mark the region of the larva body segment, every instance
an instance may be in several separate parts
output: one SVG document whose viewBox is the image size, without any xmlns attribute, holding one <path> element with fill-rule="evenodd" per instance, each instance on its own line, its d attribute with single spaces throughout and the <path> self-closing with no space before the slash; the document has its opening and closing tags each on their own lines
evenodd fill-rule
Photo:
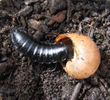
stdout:
<svg viewBox="0 0 110 100">
<path fill-rule="evenodd" d="M 19 29 L 16 29 L 11 32 L 11 37 L 12 41 L 16 48 L 20 50 L 20 51 L 28 56 L 29 56 L 35 59 L 37 62 L 42 63 L 54 63 L 61 62 L 68 59 L 68 55 L 69 51 L 68 47 L 63 44 L 59 43 L 59 44 L 50 43 L 46 44 L 47 43 L 41 43 L 37 41 L 36 41 L 28 35 L 24 33 Z"/>
</svg>

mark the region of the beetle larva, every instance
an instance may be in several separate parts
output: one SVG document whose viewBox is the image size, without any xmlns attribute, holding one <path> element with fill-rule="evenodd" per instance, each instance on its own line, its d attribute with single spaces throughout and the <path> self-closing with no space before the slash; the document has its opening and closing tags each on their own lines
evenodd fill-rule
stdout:
<svg viewBox="0 0 110 100">
<path fill-rule="evenodd" d="M 19 29 L 21 28 L 16 28 L 18 29 L 14 29 L 11 33 L 11 38 L 13 43 L 17 49 L 21 50 L 20 51 L 28 56 L 29 56 L 33 58 L 38 62 L 43 63 L 55 63 L 64 61 L 68 59 L 69 48 L 65 45 L 61 43 L 55 44 L 57 43 L 44 43 L 36 41 L 28 35 L 26 33 L 22 33 L 24 32 Z"/>
</svg>

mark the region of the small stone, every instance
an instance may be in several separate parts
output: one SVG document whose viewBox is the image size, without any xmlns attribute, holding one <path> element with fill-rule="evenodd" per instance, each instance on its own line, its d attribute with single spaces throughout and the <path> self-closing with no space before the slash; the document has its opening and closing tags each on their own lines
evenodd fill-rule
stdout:
<svg viewBox="0 0 110 100">
<path fill-rule="evenodd" d="M 45 24 L 44 25 L 42 21 L 38 21 L 33 19 L 30 19 L 28 23 L 30 27 L 38 31 L 48 33 L 49 30 L 47 26 Z"/>
<path fill-rule="evenodd" d="M 65 18 L 66 14 L 66 11 L 64 10 L 58 13 L 54 16 L 52 18 L 53 20 L 59 23 L 63 22 Z"/>
<path fill-rule="evenodd" d="M 52 16 L 52 18 L 48 23 L 48 25 L 51 25 L 55 23 L 55 22 L 60 23 L 61 23 L 65 20 L 66 16 L 66 10 L 64 10 L 57 13 L 57 14 Z"/>
<path fill-rule="evenodd" d="M 28 23 L 30 27 L 36 30 L 40 30 L 39 29 L 41 26 L 42 22 L 41 21 L 33 20 L 35 19 L 31 19 L 27 22 L 30 22 Z"/>
</svg>

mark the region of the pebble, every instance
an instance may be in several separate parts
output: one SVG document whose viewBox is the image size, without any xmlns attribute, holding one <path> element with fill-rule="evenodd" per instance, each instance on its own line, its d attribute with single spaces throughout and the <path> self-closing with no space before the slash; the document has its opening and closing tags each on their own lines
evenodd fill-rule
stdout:
<svg viewBox="0 0 110 100">
<path fill-rule="evenodd" d="M 48 33 L 49 30 L 47 26 L 45 24 L 44 25 L 42 21 L 38 21 L 34 19 L 30 19 L 28 22 L 28 25 L 32 28 L 36 30 L 41 32 Z"/>
<path fill-rule="evenodd" d="M 55 22 L 60 23 L 61 23 L 65 20 L 66 16 L 66 10 L 64 10 L 59 12 L 55 15 L 53 15 L 51 19 L 48 23 L 48 25 L 51 25 L 55 23 Z"/>
</svg>

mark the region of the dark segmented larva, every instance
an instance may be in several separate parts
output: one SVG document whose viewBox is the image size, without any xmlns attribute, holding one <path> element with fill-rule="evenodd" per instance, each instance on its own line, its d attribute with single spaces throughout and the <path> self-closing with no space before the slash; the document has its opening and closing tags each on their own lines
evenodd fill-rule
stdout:
<svg viewBox="0 0 110 100">
<path fill-rule="evenodd" d="M 69 50 L 68 47 L 61 43 L 60 44 L 56 44 L 50 43 L 52 44 L 41 43 L 37 41 L 36 41 L 28 35 L 24 33 L 19 29 L 16 29 L 12 31 L 11 34 L 11 38 L 14 45 L 23 53 L 35 59 L 37 62 L 42 63 L 54 63 L 61 62 L 68 59 L 68 54 Z"/>
</svg>

